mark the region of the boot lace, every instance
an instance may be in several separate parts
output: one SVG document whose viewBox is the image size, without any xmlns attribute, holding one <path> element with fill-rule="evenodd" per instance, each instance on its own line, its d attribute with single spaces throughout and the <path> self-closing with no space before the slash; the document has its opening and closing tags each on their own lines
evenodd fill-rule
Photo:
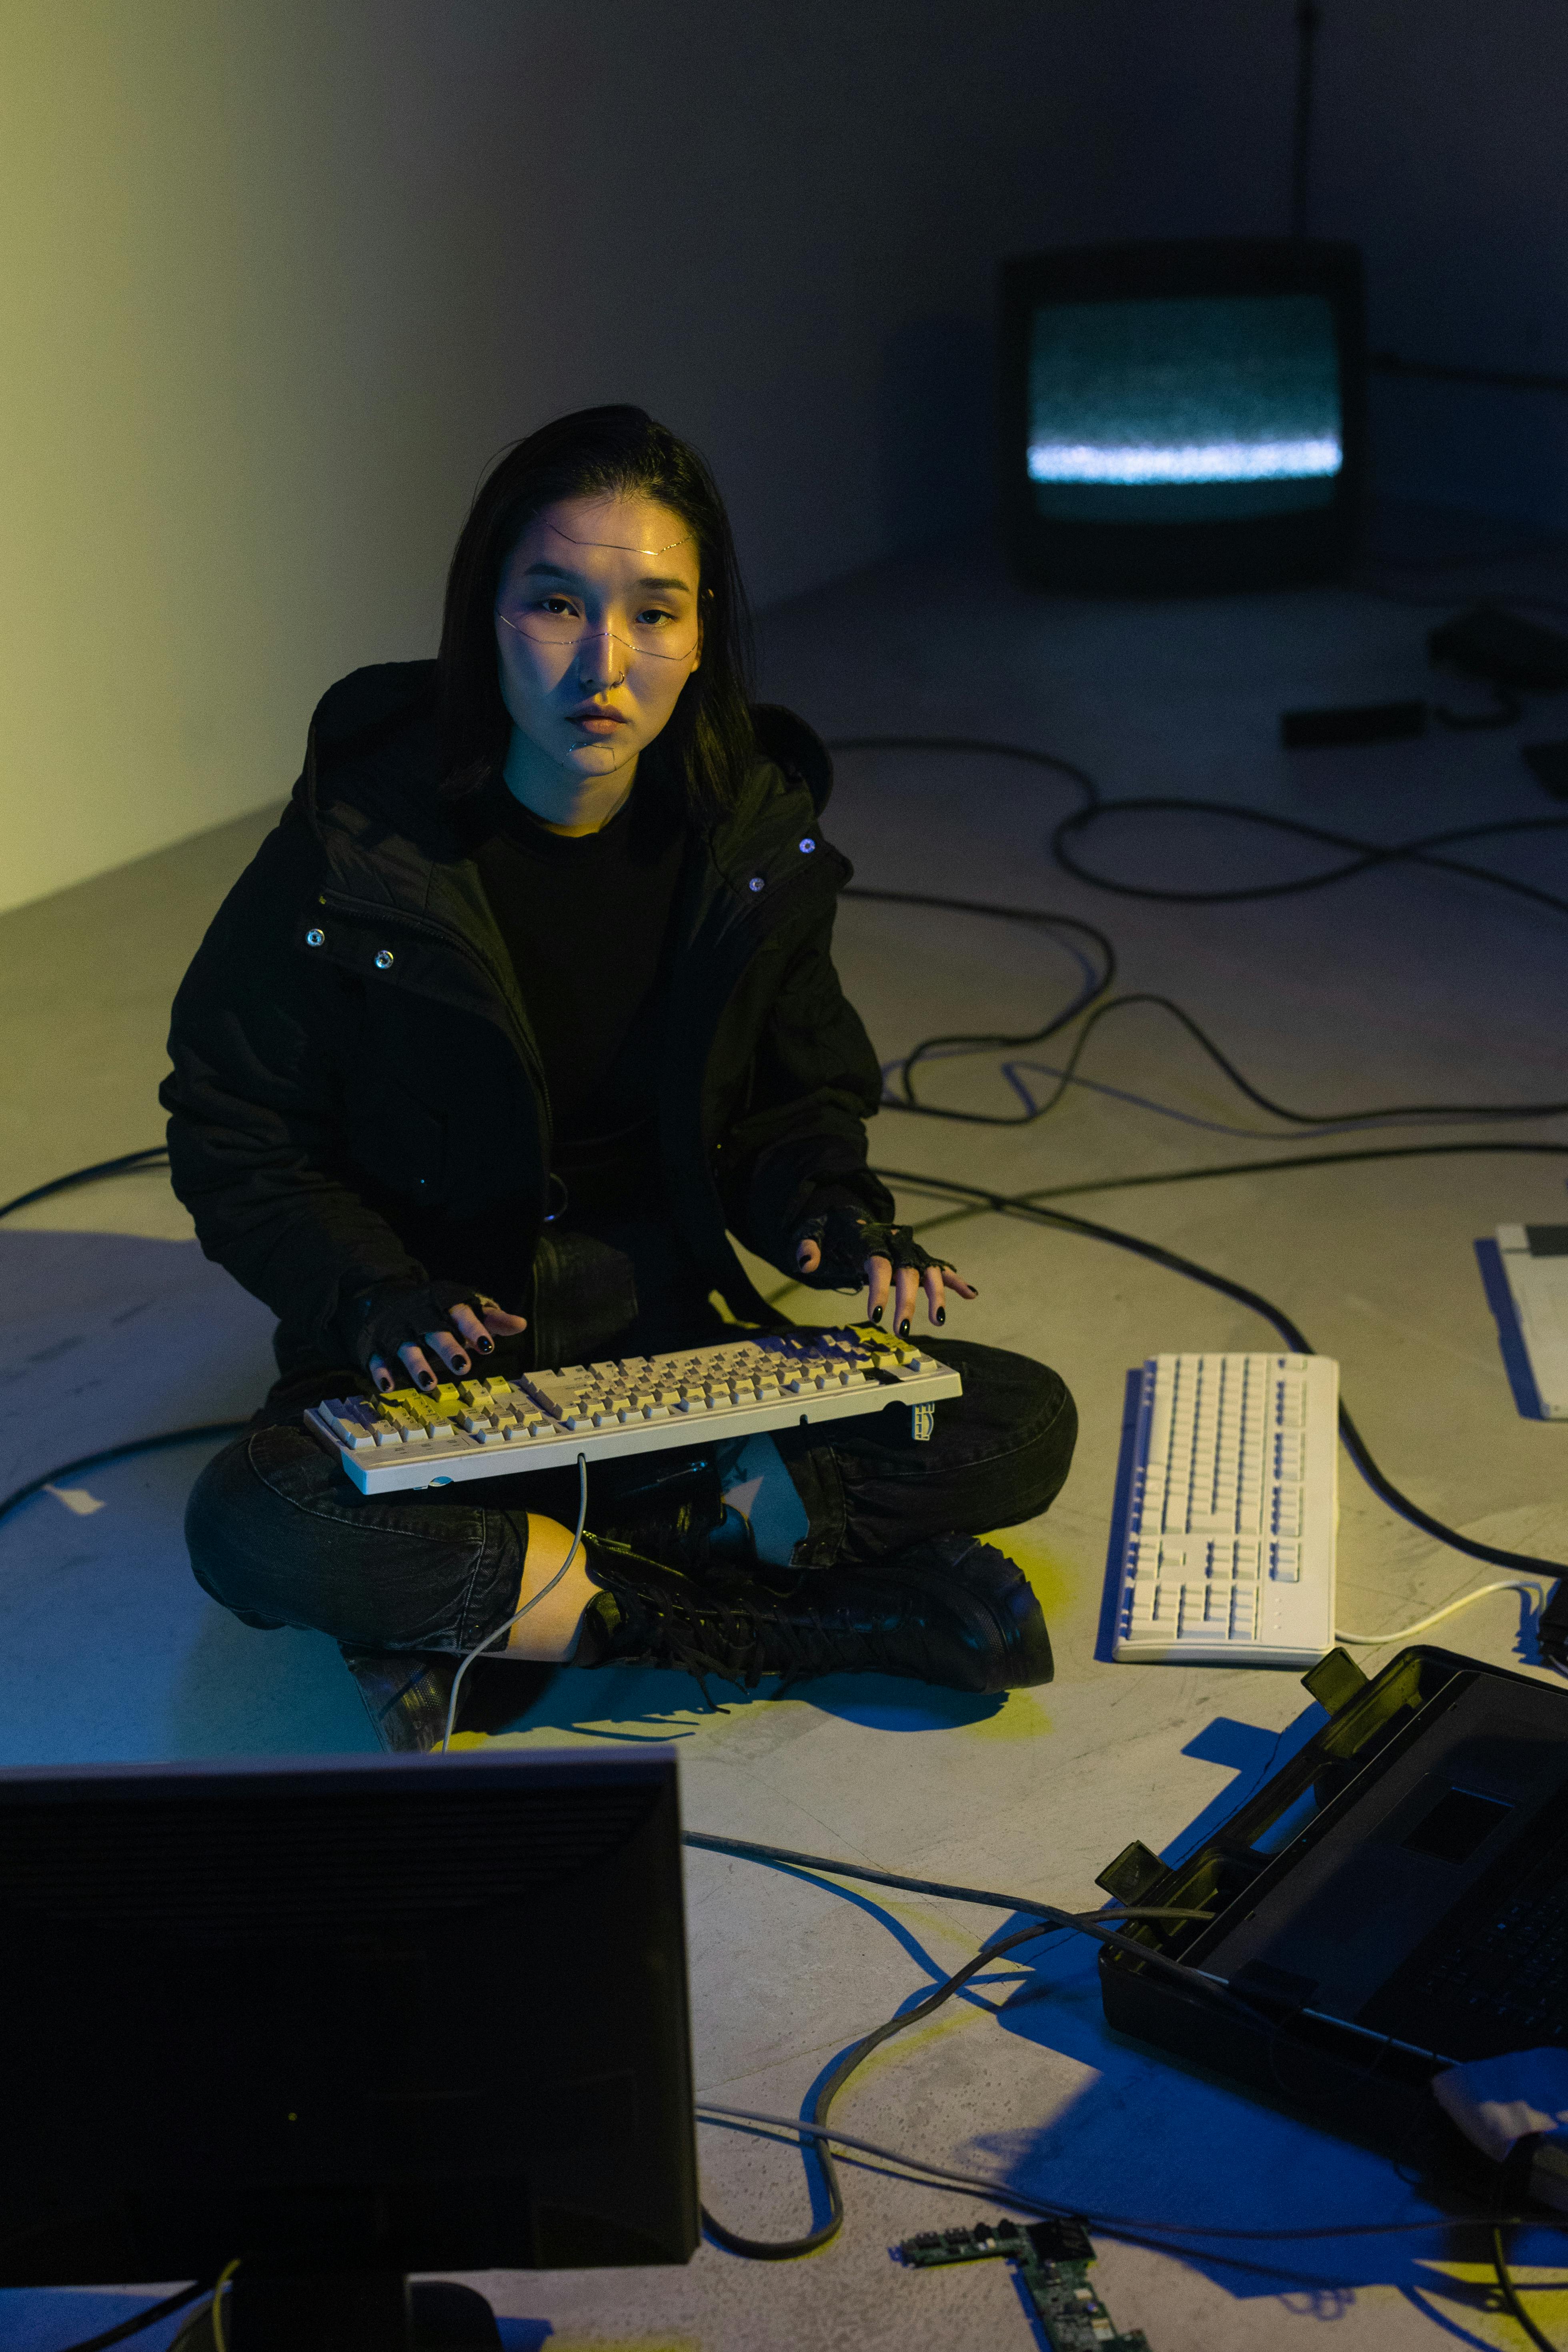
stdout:
<svg viewBox="0 0 1568 2352">
<path fill-rule="evenodd" d="M 780 1675 L 779 1698 L 798 1683 L 835 1671 L 898 1671 L 902 1664 L 884 1628 L 852 1609 L 799 1605 L 804 1578 L 784 1594 L 763 1592 L 728 1600 L 708 1589 L 699 1597 L 661 1590 L 647 1593 L 632 1575 L 624 1580 L 605 1559 L 605 1579 L 627 1622 L 627 1636 L 640 1657 L 692 1675 L 710 1712 L 723 1712 L 706 1686 L 710 1674 L 750 1692 L 767 1675 Z M 597 1538 L 595 1549 L 633 1566 L 641 1557 L 613 1539 Z"/>
</svg>

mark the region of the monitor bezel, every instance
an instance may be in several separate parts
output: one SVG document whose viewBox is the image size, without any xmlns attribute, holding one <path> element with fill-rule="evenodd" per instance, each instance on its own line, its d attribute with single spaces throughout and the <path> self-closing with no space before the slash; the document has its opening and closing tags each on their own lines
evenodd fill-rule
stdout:
<svg viewBox="0 0 1568 2352">
<path fill-rule="evenodd" d="M 397 2206 L 384 2242 L 331 2262 L 324 2247 L 301 2264 L 296 2249 L 249 2248 L 258 2268 L 431 2271 L 608 2266 L 690 2260 L 700 2234 L 679 1781 L 674 1750 L 653 1742 L 636 1752 L 542 1748 L 434 1757 L 233 1759 L 0 1769 L 0 1818 L 18 1808 L 49 1828 L 50 1850 L 68 1864 L 73 1813 L 136 1812 L 173 1834 L 169 1863 L 221 1832 L 230 1854 L 245 1848 L 247 1807 L 306 1803 L 330 1839 L 334 1804 L 363 1822 L 364 1801 L 393 1808 L 433 1796 L 463 1814 L 458 1858 L 471 1835 L 488 1855 L 507 1816 L 486 1803 L 521 1790 L 546 1802 L 558 1791 L 575 1803 L 567 1830 L 606 1799 L 617 1822 L 635 1796 L 636 1821 L 589 1854 L 580 1874 L 542 1898 L 558 1906 L 542 1929 L 588 1992 L 609 1967 L 656 2036 L 637 2060 L 638 2164 L 654 2152 L 659 2186 L 645 2209 L 578 2225 L 552 2169 L 529 2176 L 527 2211 L 512 2199 L 511 2147 L 505 2148 L 489 2220 L 475 2202 L 474 2241 L 454 2260 L 449 2215 L 419 2211 L 420 2189 L 399 2161 L 386 2174 L 332 2185 L 331 2195 Z M 94 2166 L 125 2185 L 87 2203 L 62 2172 L 59 2197 L 39 2181 L 39 2147 L 14 2103 L 13 2160 L 29 2164 L 29 2196 L 16 2199 L 18 2219 L 42 2185 L 47 2225 L 34 2216 L 0 2242 L 0 2284 L 9 2287 L 90 2285 L 212 2273 L 234 2230 L 212 2218 L 230 2190 L 209 2174 L 193 2179 L 199 2219 L 177 2203 L 140 2214 L 140 2182 L 121 2165 Z M 185 2088 L 202 2108 L 195 2141 L 224 2145 L 227 2126 L 217 2074 L 196 2071 L 182 2052 L 187 2018 L 168 2001 L 157 1955 L 168 1948 L 169 1927 L 112 1931 L 113 1902 L 96 1923 L 103 1982 L 140 2003 L 144 2031 L 132 2064 Z M 442 1938 L 447 1963 L 458 1948 L 468 2013 L 454 2022 L 465 2055 L 531 2033 L 517 1971 L 506 1963 L 504 1998 L 485 2005 L 471 1963 L 480 1956 L 467 1900 L 461 1916 L 433 1905 L 427 1935 Z M 71 2050 L 64 2070 L 49 2066 L 50 2142 L 73 2128 L 77 2147 L 89 2146 L 95 2109 L 117 2113 L 113 2084 L 105 2099 L 63 2012 L 28 2020 L 39 2051 Z M 374 1946 L 394 1963 L 427 1937 L 405 1916 L 390 1927 L 331 1890 L 351 1958 Z M 620 2060 L 595 2022 L 581 2064 L 557 2036 L 542 2049 L 544 2076 L 597 2073 Z M 639 1886 L 646 1896 L 634 1932 L 589 1932 L 610 1898 Z M 517 1950 L 517 1895 L 511 1893 L 482 1933 Z M 252 2154 L 237 2148 L 235 2211 L 257 2186 Z M 82 1904 L 73 1896 L 68 1921 L 76 1951 L 89 1949 Z M 332 1882 L 316 1855 L 309 1883 L 317 1895 Z M 248 1940 L 267 1949 L 278 1937 L 265 1924 Z M 569 2147 L 569 2172 L 582 2174 L 584 2151 Z M 247 1948 L 244 1927 L 224 1945 L 232 1953 Z M 236 2011 L 230 2040 L 243 2041 L 247 2018 Z M 276 2182 L 279 2195 L 296 2195 L 287 2171 Z M 89 1822 L 79 1850 L 95 1853 Z M 195 1945 L 217 1948 L 198 1925 Z M 152 2268 L 137 2260 L 157 2243 Z M 10 1932 L 31 1906 L 23 1897 Z"/>
</svg>

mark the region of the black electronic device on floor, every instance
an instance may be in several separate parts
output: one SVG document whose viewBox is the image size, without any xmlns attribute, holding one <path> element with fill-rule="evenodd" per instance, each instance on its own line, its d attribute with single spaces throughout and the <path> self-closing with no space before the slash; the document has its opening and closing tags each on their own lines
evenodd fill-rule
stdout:
<svg viewBox="0 0 1568 2352">
<path fill-rule="evenodd" d="M 1452 2064 L 1568 2039 L 1568 1689 L 1425 1645 L 1402 1652 L 1371 1681 L 1339 1650 L 1304 1678 L 1331 1720 L 1193 1854 L 1170 1866 L 1134 1844 L 1098 1881 L 1121 1900 L 1209 1909 L 1209 1921 L 1145 1923 L 1126 1932 L 1203 1975 L 1186 1980 L 1107 1949 L 1099 1966 L 1108 2022 L 1409 2159 L 1462 2166 L 1459 2146 L 1429 2095 L 1433 2075 Z"/>
<path fill-rule="evenodd" d="M 1009 259 L 1001 266 L 999 334 L 1001 503 L 1009 551 L 1023 578 L 1050 589 L 1147 594 L 1249 590 L 1342 573 L 1358 546 L 1366 466 L 1364 311 L 1361 257 L 1354 246 L 1300 237 L 1191 239 L 1062 248 Z"/>
<path fill-rule="evenodd" d="M 0 2168 L 0 2284 L 12 2286 L 214 2278 L 237 2256 L 226 2333 L 230 2352 L 456 2342 L 463 2323 L 450 2290 L 411 2310 L 407 2273 L 685 2263 L 700 2240 L 675 1758 L 654 1752 L 108 1767 L 0 1772 L 0 2039 L 7 2114 Z"/>
</svg>

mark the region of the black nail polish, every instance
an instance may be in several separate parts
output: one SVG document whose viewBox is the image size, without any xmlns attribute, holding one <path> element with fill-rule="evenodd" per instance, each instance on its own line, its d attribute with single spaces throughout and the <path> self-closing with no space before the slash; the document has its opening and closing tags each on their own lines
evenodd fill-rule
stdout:
<svg viewBox="0 0 1568 2352">
<path fill-rule="evenodd" d="M 938 1307 L 934 1318 L 935 1323 L 939 1326 L 945 1324 L 946 1315 L 944 1307 Z"/>
<path fill-rule="evenodd" d="M 905 1339 L 910 1339 L 911 1328 L 911 1319 L 906 1316 L 898 1325 L 898 1336 Z"/>
<path fill-rule="evenodd" d="M 493 1342 L 489 1337 L 478 1339 L 471 1343 L 476 1351 L 482 1355 L 487 1355 L 493 1352 Z"/>
<path fill-rule="evenodd" d="M 873 1324 L 879 1324 L 882 1321 L 883 1310 L 882 1306 L 878 1306 L 871 1310 L 869 1319 Z"/>
<path fill-rule="evenodd" d="M 467 1372 L 469 1368 L 468 1360 L 461 1356 L 452 1359 L 454 1369 L 460 1373 Z"/>
</svg>

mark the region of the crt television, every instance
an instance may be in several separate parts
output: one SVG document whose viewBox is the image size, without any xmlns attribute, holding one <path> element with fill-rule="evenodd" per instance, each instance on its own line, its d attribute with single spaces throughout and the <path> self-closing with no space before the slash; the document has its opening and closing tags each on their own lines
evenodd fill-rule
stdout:
<svg viewBox="0 0 1568 2352">
<path fill-rule="evenodd" d="M 1361 254 L 1352 245 L 1306 240 L 1226 239 L 1107 245 L 1056 250 L 1006 260 L 1000 274 L 1001 504 L 1010 555 L 1024 579 L 1052 589 L 1151 594 L 1258 588 L 1331 576 L 1347 566 L 1357 543 L 1365 471 L 1365 342 Z"/>
<path fill-rule="evenodd" d="M 310 2341 L 317 2311 L 354 2342 L 402 2343 L 406 2331 L 353 2324 L 355 2305 L 396 2312 L 406 2273 L 686 2263 L 700 2241 L 679 1812 L 674 1754 L 508 1752 L 458 1757 L 13 1769 L 0 1773 L 0 2034 L 7 2121 L 0 2150 L 0 2286 L 213 2279 L 237 2256 L 231 2343 Z M 241 2324 L 270 2311 L 278 2327 Z"/>
</svg>

